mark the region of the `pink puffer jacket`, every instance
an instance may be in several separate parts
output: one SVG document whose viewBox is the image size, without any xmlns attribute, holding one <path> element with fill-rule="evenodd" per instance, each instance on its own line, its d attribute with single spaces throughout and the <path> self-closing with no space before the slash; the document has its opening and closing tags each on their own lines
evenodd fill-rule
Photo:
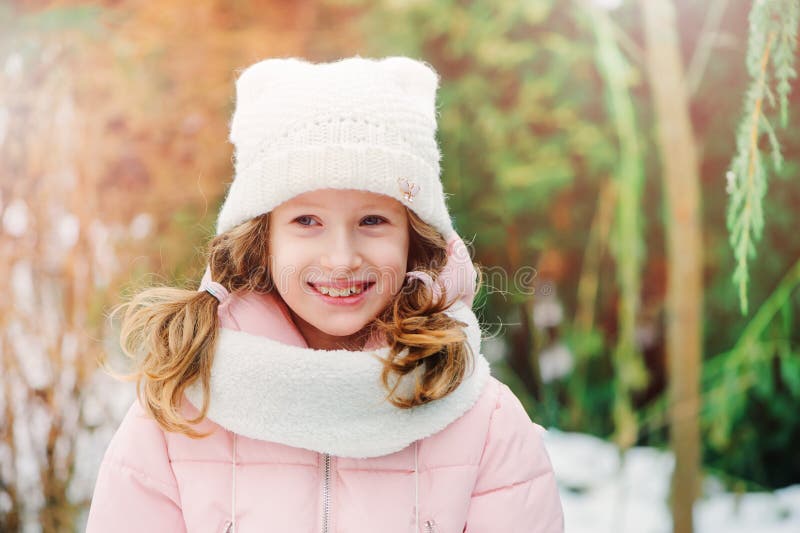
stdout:
<svg viewBox="0 0 800 533">
<path fill-rule="evenodd" d="M 267 295 L 233 295 L 219 307 L 222 330 L 213 366 L 209 415 L 197 428 L 214 434 L 198 440 L 164 431 L 134 402 L 111 441 L 101 465 L 88 518 L 88 533 L 227 533 L 275 532 L 295 533 L 562 533 L 563 515 L 551 464 L 542 440 L 543 428 L 531 421 L 516 395 L 489 374 L 489 365 L 480 353 L 480 331 L 471 309 L 472 293 L 452 307 L 451 315 L 469 325 L 465 330 L 476 359 L 472 374 L 451 395 L 416 409 L 398 410 L 380 401 L 386 391 L 375 384 L 380 365 L 362 352 L 312 350 L 303 346 L 302 336 L 293 328 L 284 305 Z M 200 397 L 196 389 L 182 404 L 183 414 L 195 416 Z"/>
<path fill-rule="evenodd" d="M 518 400 L 506 386 L 492 378 L 480 399 L 469 412 L 439 433 L 415 442 L 407 448 L 385 456 L 366 459 L 343 458 L 284 445 L 245 438 L 220 429 L 210 438 L 196 441 L 181 435 L 165 433 L 134 403 L 106 452 L 98 477 L 87 526 L 87 533 L 165 533 L 169 532 L 226 533 L 232 525 L 231 508 L 235 491 L 237 532 L 438 533 L 554 533 L 563 532 L 562 512 L 552 468 L 541 439 L 541 427 L 532 423 Z"/>
</svg>

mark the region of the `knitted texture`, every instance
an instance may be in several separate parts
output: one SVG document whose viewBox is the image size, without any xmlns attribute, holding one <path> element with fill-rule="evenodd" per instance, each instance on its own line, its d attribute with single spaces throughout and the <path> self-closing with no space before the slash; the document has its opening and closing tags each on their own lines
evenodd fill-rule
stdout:
<svg viewBox="0 0 800 533">
<path fill-rule="evenodd" d="M 356 56 L 328 63 L 313 63 L 297 58 L 270 58 L 251 65 L 242 72 L 236 83 L 236 106 L 231 122 L 229 139 L 235 147 L 235 175 L 217 220 L 217 236 L 249 219 L 267 212 L 297 195 L 317 189 L 354 189 L 388 195 L 403 203 L 448 239 L 455 234 L 440 179 L 440 153 L 436 140 L 436 96 L 440 76 L 422 61 L 400 56 L 375 59 Z"/>
</svg>

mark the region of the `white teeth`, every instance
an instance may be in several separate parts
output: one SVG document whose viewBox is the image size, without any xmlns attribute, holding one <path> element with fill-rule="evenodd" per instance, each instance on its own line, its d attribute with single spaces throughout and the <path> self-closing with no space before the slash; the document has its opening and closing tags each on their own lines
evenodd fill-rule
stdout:
<svg viewBox="0 0 800 533">
<path fill-rule="evenodd" d="M 363 292 L 363 287 L 354 287 L 342 289 L 338 289 L 330 287 L 320 286 L 316 286 L 317 290 L 323 294 L 335 297 L 344 297 Z"/>
</svg>

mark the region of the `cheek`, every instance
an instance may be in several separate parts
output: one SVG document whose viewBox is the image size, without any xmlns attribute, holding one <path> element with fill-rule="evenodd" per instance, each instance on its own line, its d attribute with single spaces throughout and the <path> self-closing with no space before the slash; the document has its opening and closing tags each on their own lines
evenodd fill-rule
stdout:
<svg viewBox="0 0 800 533">
<path fill-rule="evenodd" d="M 399 291 L 402 286 L 407 266 L 408 246 L 404 241 L 397 243 L 389 243 L 376 248 L 372 256 L 376 260 L 372 263 L 380 267 L 382 282 L 390 294 L 393 294 Z"/>
<path fill-rule="evenodd" d="M 407 235 L 401 242 L 396 245 L 394 255 L 394 260 L 396 267 L 399 271 L 401 275 L 404 275 L 407 269 L 408 258 L 409 248 L 409 243 Z"/>
<path fill-rule="evenodd" d="M 271 277 L 279 293 L 284 294 L 291 290 L 300 274 L 300 270 L 302 267 L 302 258 L 298 256 L 303 251 L 303 246 L 298 246 L 289 239 L 278 236 L 269 238 L 269 261 Z"/>
</svg>

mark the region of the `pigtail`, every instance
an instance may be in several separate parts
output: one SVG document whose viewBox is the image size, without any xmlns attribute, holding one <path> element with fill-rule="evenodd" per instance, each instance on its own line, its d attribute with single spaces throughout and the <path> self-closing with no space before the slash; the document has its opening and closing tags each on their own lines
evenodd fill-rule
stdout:
<svg viewBox="0 0 800 533">
<path fill-rule="evenodd" d="M 120 334 L 120 343 L 123 353 L 134 361 L 134 371 L 126 375 L 119 375 L 103 365 L 113 376 L 126 381 L 136 381 L 137 398 L 144 409 L 165 431 L 180 432 L 194 438 L 207 436 L 190 427 L 205 418 L 208 407 L 208 392 L 210 388 L 210 373 L 218 332 L 217 299 L 208 293 L 167 287 L 155 287 L 140 292 L 130 301 L 117 306 L 111 313 L 111 317 L 124 310 Z M 197 380 L 201 383 L 204 400 L 199 415 L 191 419 L 182 418 L 180 411 L 185 389 Z"/>
<path fill-rule="evenodd" d="M 124 309 L 120 332 L 120 345 L 124 354 L 134 362 L 134 370 L 128 374 L 119 374 L 113 370 L 104 358 L 99 362 L 107 373 L 120 380 L 136 382 L 137 397 L 144 409 L 166 431 L 183 433 L 192 438 L 206 437 L 210 433 L 200 433 L 191 427 L 205 418 L 210 404 L 210 378 L 219 331 L 218 299 L 206 291 L 196 291 L 167 287 L 153 287 L 138 293 L 129 301 L 115 307 L 110 314 L 111 319 Z M 229 293 L 240 290 L 270 291 L 270 274 L 266 265 L 268 255 L 269 215 L 265 214 L 250 220 L 213 239 L 209 245 L 207 261 L 214 280 L 223 285 Z M 198 416 L 186 419 L 180 412 L 186 388 L 199 380 L 201 387 L 203 400 Z"/>
<path fill-rule="evenodd" d="M 413 211 L 407 209 L 412 238 L 409 253 L 410 269 L 425 272 L 428 276 L 407 278 L 403 287 L 384 313 L 375 322 L 375 326 L 381 333 L 390 347 L 389 355 L 383 362 L 381 380 L 388 393 L 386 399 L 399 408 L 410 408 L 445 397 L 457 388 L 473 367 L 476 354 L 472 354 L 464 329 L 468 324 L 455 319 L 445 312 L 453 302 L 448 302 L 447 291 L 439 277 L 447 260 L 447 244 L 443 237 L 431 226 L 422 221 Z M 397 390 L 404 377 L 421 367 L 422 371 L 414 382 L 413 393 L 408 397 L 398 397 Z M 424 279 L 429 276 L 431 284 L 438 286 L 438 292 Z M 479 274 L 478 287 L 482 280 Z"/>
</svg>

